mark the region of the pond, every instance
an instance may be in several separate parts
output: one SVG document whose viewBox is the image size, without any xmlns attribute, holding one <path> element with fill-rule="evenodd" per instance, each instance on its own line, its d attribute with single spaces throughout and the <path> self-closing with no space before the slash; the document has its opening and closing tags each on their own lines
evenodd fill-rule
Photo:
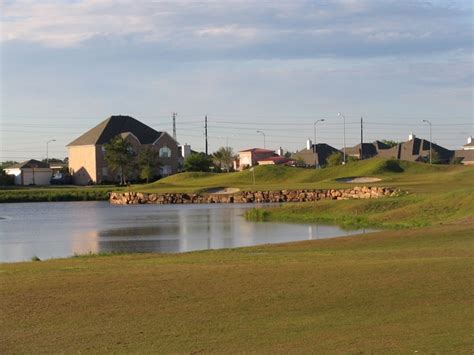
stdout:
<svg viewBox="0 0 474 355">
<path fill-rule="evenodd" d="M 231 248 L 271 243 L 278 243 L 311 239 L 321 239 L 369 232 L 369 230 L 355 230 L 347 231 L 335 226 L 305 224 L 248 222 L 244 217 L 245 210 L 256 205 L 217 204 L 201 205 L 147 205 L 117 206 L 102 202 L 80 202 L 26 203 L 0 204 L 0 262 L 12 262 L 30 260 L 34 255 L 42 259 L 68 257 L 77 254 L 108 252 L 156 252 L 171 253 L 210 249 Z"/>
</svg>

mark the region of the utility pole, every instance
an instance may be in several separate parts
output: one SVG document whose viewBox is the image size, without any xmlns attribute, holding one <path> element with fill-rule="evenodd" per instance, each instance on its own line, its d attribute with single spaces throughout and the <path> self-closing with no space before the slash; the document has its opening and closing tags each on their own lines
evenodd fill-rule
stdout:
<svg viewBox="0 0 474 355">
<path fill-rule="evenodd" d="M 208 155 L 208 118 L 206 114 L 205 119 L 205 154 Z"/>
<path fill-rule="evenodd" d="M 364 156 L 363 155 L 363 118 L 361 115 L 361 143 L 360 156 L 360 160 L 363 160 Z"/>
<path fill-rule="evenodd" d="M 177 113 L 175 112 L 174 111 L 172 115 L 173 117 L 173 137 L 175 141 L 177 140 L 176 125 L 176 119 Z"/>
<path fill-rule="evenodd" d="M 341 113 L 339 111 L 338 116 L 343 118 L 343 164 L 346 164 L 346 133 L 345 120 L 345 116 Z"/>
<path fill-rule="evenodd" d="M 320 119 L 314 122 L 314 138 L 313 147 L 314 147 L 313 151 L 315 158 L 315 168 L 317 169 L 319 166 L 320 165 L 318 160 L 317 157 L 317 150 L 316 133 L 316 126 L 318 122 L 323 122 L 326 120 L 324 119 Z"/>
</svg>

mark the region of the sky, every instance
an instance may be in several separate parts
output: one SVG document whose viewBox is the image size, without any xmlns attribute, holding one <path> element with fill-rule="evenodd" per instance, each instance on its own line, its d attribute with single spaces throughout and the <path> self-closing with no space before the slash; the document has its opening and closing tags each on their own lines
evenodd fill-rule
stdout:
<svg viewBox="0 0 474 355">
<path fill-rule="evenodd" d="M 364 141 L 383 139 L 406 141 L 410 132 L 429 140 L 429 127 L 423 120 L 432 122 L 432 141 L 451 149 L 459 149 L 474 132 L 473 65 L 473 1 L 381 0 L 158 0 L 153 1 L 127 0 L 12 1 L 0 0 L 0 160 L 44 159 L 48 145 L 49 157 L 66 158 L 68 143 L 109 116 L 117 114 L 129 115 L 160 131 L 172 132 L 172 113 L 177 111 L 177 139 L 181 144 L 188 143 L 196 150 L 204 150 L 204 116 L 209 120 L 209 148 L 211 152 L 227 144 L 237 150 L 263 146 L 264 134 L 266 148 L 295 151 L 304 148 L 308 138 L 314 140 L 314 121 L 325 119 L 317 124 L 317 140 L 341 148 L 345 121 L 347 147 L 360 143 L 360 117 L 364 118 Z"/>
</svg>

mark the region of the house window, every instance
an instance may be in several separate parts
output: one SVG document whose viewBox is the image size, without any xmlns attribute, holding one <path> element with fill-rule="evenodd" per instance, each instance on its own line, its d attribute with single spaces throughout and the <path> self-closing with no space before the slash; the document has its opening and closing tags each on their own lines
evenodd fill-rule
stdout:
<svg viewBox="0 0 474 355">
<path fill-rule="evenodd" d="M 161 147 L 159 151 L 159 157 L 162 158 L 167 158 L 171 157 L 171 149 L 167 147 Z"/>
<path fill-rule="evenodd" d="M 106 151 L 106 150 L 105 146 L 101 146 L 101 150 L 104 155 Z"/>
<path fill-rule="evenodd" d="M 107 177 L 108 175 L 108 169 L 107 167 L 103 167 L 102 170 L 102 177 Z"/>
</svg>

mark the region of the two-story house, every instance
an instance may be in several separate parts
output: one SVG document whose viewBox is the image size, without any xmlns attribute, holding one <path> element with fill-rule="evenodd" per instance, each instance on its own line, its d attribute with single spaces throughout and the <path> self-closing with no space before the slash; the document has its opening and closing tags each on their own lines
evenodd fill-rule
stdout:
<svg viewBox="0 0 474 355">
<path fill-rule="evenodd" d="M 141 149 L 146 146 L 151 146 L 159 152 L 159 157 L 160 175 L 166 176 L 177 172 L 182 158 L 177 142 L 166 132 L 159 132 L 137 120 L 129 116 L 123 116 L 111 116 L 67 145 L 69 152 L 69 167 L 75 184 L 83 185 L 91 183 L 100 183 L 104 181 L 119 181 L 120 177 L 119 173 L 111 170 L 107 165 L 105 158 L 105 145 L 112 139 L 119 135 L 131 144 L 134 152 L 138 154 Z"/>
</svg>

